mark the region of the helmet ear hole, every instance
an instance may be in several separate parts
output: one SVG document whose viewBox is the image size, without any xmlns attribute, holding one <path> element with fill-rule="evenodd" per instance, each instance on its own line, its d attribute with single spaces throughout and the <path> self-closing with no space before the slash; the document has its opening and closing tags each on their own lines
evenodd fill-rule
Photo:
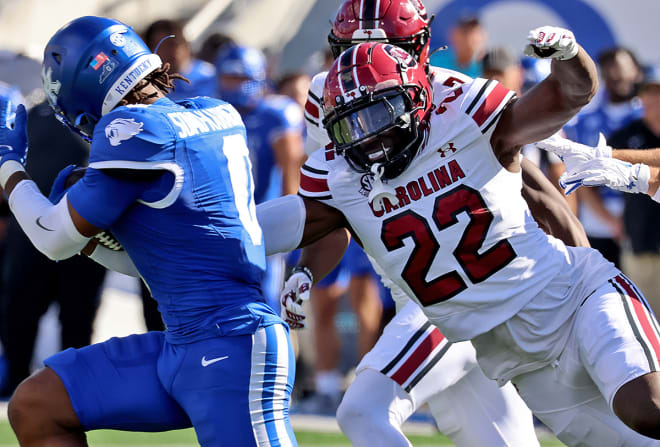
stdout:
<svg viewBox="0 0 660 447">
<path fill-rule="evenodd" d="M 52 53 L 52 56 L 55 61 L 58 65 L 60 65 L 62 60 L 62 56 L 58 53 Z"/>
</svg>

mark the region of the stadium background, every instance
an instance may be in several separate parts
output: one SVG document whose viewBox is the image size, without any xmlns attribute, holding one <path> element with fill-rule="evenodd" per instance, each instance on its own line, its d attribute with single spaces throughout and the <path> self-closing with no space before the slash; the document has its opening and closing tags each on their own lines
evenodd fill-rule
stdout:
<svg viewBox="0 0 660 447">
<path fill-rule="evenodd" d="M 87 0 L 83 2 L 71 0 L 0 0 L 0 49 L 24 54 L 39 60 L 46 40 L 63 24 L 79 15 L 101 15 L 116 18 L 141 31 L 152 21 L 163 18 L 182 20 L 186 24 L 185 33 L 195 51 L 209 34 L 219 31 L 232 37 L 239 43 L 260 48 L 268 55 L 273 76 L 299 69 L 313 74 L 320 63 L 320 52 L 326 47 L 328 24 L 340 2 L 335 0 L 188 0 L 181 2 L 166 0 Z M 425 0 L 426 8 L 436 16 L 432 28 L 432 48 L 445 44 L 449 27 L 467 11 L 477 14 L 489 37 L 488 46 L 507 47 L 520 53 L 528 30 L 541 25 L 558 25 L 572 29 L 578 40 L 593 56 L 603 49 L 618 45 L 630 48 L 647 65 L 660 63 L 660 53 L 655 32 L 660 11 L 660 2 L 653 0 L 630 0 L 623 2 L 608 0 Z M 103 341 L 107 337 L 145 331 L 139 312 L 136 283 L 118 274 L 106 277 L 106 287 L 95 328 L 94 341 Z M 299 434 L 301 445 L 348 445 L 331 419 L 294 416 L 294 426 Z M 98 433 L 90 438 L 92 445 L 194 445 L 194 435 L 188 431 L 182 433 L 144 436 Z M 35 366 L 46 355 L 57 349 L 56 337 L 48 336 L 58 330 L 54 308 L 42 321 L 41 335 L 35 357 Z M 433 434 L 433 429 L 429 424 L 411 423 L 407 427 L 414 445 L 446 445 L 444 438 Z M 0 445 L 16 445 L 7 425 L 4 408 L 0 415 Z M 345 312 L 337 320 L 347 341 L 354 340 L 354 323 Z M 349 363 L 356 354 L 347 348 L 346 356 Z M 0 73 L 21 68 L 0 66 Z M 562 445 L 548 438 L 543 445 Z"/>
</svg>

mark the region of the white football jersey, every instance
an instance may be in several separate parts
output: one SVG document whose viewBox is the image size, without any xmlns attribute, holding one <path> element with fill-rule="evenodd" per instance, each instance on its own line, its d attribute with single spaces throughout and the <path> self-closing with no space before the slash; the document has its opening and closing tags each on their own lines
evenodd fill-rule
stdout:
<svg viewBox="0 0 660 447">
<path fill-rule="evenodd" d="M 372 184 L 371 174 L 361 174 L 351 169 L 343 157 L 337 155 L 331 145 L 313 153 L 301 170 L 300 195 L 330 205 L 343 213 L 368 254 L 374 258 L 392 281 L 422 306 L 427 316 L 452 341 L 472 339 L 509 319 L 545 288 L 569 261 L 564 244 L 540 231 L 521 195 L 522 177 L 503 168 L 493 153 L 490 138 L 501 113 L 514 94 L 496 81 L 469 77 L 453 71 L 434 68 L 434 109 L 427 139 L 410 165 L 400 176 L 386 183 L 397 192 L 397 204 L 384 199 L 383 208 L 378 208 L 367 200 Z"/>
</svg>

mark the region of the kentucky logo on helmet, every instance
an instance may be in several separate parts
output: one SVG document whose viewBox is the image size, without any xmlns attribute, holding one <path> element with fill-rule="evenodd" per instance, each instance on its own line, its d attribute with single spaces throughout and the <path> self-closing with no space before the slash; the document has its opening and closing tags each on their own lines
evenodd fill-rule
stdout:
<svg viewBox="0 0 660 447">
<path fill-rule="evenodd" d="M 52 67 L 47 68 L 43 67 L 41 72 L 42 82 L 45 92 L 48 97 L 51 104 L 57 104 L 57 96 L 59 93 L 61 86 L 61 82 L 56 80 L 57 81 L 52 81 Z"/>
<path fill-rule="evenodd" d="M 110 59 L 107 62 L 103 67 L 101 73 L 99 77 L 99 84 L 103 84 L 107 78 L 114 70 L 117 66 L 117 63 Z"/>
<path fill-rule="evenodd" d="M 111 146 L 117 146 L 121 144 L 121 142 L 129 139 L 141 132 L 143 127 L 143 122 L 136 122 L 134 119 L 118 118 L 110 122 L 105 129 L 105 135 L 109 140 Z"/>
</svg>

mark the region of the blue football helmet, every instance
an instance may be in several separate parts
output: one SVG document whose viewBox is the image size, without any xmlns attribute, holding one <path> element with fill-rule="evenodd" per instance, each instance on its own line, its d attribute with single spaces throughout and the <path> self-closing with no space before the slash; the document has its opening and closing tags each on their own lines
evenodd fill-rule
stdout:
<svg viewBox="0 0 660 447">
<path fill-rule="evenodd" d="M 162 65 L 159 55 L 153 54 L 137 34 L 128 26 L 116 20 L 101 17 L 85 16 L 71 21 L 52 36 L 45 49 L 41 75 L 46 96 L 58 119 L 89 140 L 96 124 L 102 116 L 114 108 L 125 95 L 137 85 L 139 81 Z"/>
<path fill-rule="evenodd" d="M 221 99 L 237 107 L 253 107 L 259 98 L 263 95 L 266 85 L 266 63 L 265 58 L 262 52 L 254 48 L 235 45 L 228 45 L 220 50 L 216 58 L 215 63 L 218 77 L 227 76 L 241 76 L 247 79 L 236 88 L 229 88 L 219 81 L 218 86 L 218 91 Z"/>
</svg>

